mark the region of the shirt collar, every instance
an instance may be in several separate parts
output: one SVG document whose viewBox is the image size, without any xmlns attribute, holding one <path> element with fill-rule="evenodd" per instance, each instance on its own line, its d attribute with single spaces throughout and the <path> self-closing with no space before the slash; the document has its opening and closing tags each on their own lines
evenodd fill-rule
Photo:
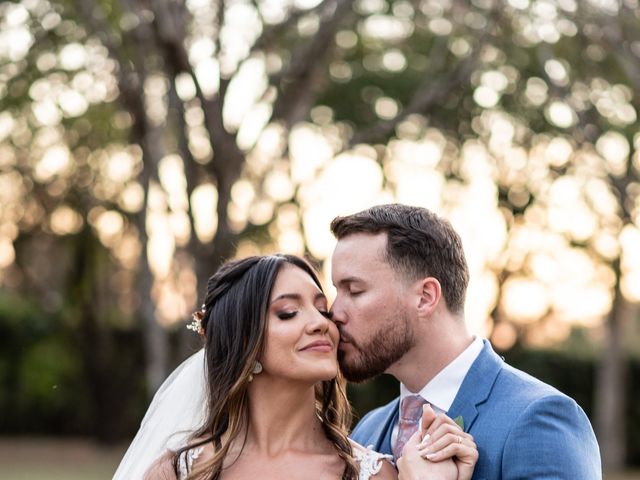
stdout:
<svg viewBox="0 0 640 480">
<path fill-rule="evenodd" d="M 432 405 L 436 411 L 447 412 L 451 406 L 468 371 L 483 348 L 483 340 L 477 337 L 473 341 L 464 351 L 442 370 L 417 393 Z M 410 391 L 402 384 L 400 386 L 400 400 L 415 393 Z"/>
</svg>

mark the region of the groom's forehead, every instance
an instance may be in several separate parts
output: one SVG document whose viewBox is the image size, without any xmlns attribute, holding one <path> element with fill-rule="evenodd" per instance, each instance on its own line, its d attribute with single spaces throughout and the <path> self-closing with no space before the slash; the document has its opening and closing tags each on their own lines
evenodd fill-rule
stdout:
<svg viewBox="0 0 640 480">
<path fill-rule="evenodd" d="M 393 271 L 391 266 L 386 259 L 386 253 L 384 248 L 362 248 L 336 249 L 332 258 L 331 267 L 331 277 L 335 286 L 358 282 L 365 282 L 369 281 L 374 277 L 386 276 Z"/>
<path fill-rule="evenodd" d="M 385 233 L 376 234 L 362 233 L 355 233 L 339 239 L 336 244 L 333 254 L 333 258 L 342 261 L 346 258 L 347 260 L 356 258 L 369 259 L 384 260 L 387 244 L 387 237 Z"/>
</svg>

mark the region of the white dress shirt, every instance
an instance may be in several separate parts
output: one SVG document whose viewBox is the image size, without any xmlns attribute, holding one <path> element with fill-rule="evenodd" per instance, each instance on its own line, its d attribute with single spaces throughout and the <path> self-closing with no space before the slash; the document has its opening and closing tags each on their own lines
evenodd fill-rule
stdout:
<svg viewBox="0 0 640 480">
<path fill-rule="evenodd" d="M 436 414 L 447 413 L 451 406 L 466 375 L 483 348 L 483 340 L 477 337 L 473 341 L 465 350 L 434 377 L 418 392 L 412 392 L 403 384 L 400 385 L 400 404 L 403 398 L 409 395 L 419 395 L 431 404 Z M 396 440 L 398 432 L 398 425 L 396 421 L 392 435 L 391 441 L 393 446 Z"/>
</svg>

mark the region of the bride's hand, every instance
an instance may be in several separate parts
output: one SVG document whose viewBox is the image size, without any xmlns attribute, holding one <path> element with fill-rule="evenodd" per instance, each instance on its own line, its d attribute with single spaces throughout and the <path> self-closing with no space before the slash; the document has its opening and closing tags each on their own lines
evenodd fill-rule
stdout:
<svg viewBox="0 0 640 480">
<path fill-rule="evenodd" d="M 398 471 L 398 480 L 418 480 L 427 478 L 430 480 L 456 480 L 458 475 L 458 470 L 455 463 L 452 459 L 443 459 L 437 462 L 433 462 L 421 456 L 419 449 L 421 435 L 418 430 L 407 442 L 404 447 L 402 455 L 398 460 L 396 464 Z"/>
<path fill-rule="evenodd" d="M 418 452 L 423 458 L 436 462 L 453 458 L 458 470 L 457 480 L 470 480 L 476 463 L 478 459 L 478 451 L 473 436 L 465 432 L 450 418 L 446 414 L 435 415 L 430 405 L 425 405 L 423 412 L 422 426 L 423 434 L 422 440 L 418 446 Z"/>
</svg>

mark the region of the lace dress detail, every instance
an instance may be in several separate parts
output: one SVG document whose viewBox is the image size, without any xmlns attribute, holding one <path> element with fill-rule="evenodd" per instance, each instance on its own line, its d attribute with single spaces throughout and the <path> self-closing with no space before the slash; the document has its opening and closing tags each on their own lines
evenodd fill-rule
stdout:
<svg viewBox="0 0 640 480">
<path fill-rule="evenodd" d="M 393 460 L 393 456 L 379 453 L 373 450 L 372 446 L 365 448 L 359 446 L 353 449 L 354 458 L 359 464 L 359 473 L 358 480 L 368 480 L 380 472 L 384 460 Z"/>
<path fill-rule="evenodd" d="M 179 480 L 185 480 L 192 468 L 193 462 L 199 457 L 205 447 L 201 446 L 196 448 L 188 450 L 184 452 L 180 455 L 178 463 L 179 471 Z"/>
<path fill-rule="evenodd" d="M 353 448 L 354 459 L 359 463 L 359 473 L 358 480 L 369 480 L 381 470 L 383 460 L 388 460 L 392 461 L 393 457 L 390 455 L 381 454 L 373 450 L 371 446 L 366 448 L 359 446 Z M 179 480 L 185 480 L 189 471 L 191 471 L 194 462 L 200 455 L 204 448 L 202 446 L 182 453 L 179 459 Z"/>
</svg>

